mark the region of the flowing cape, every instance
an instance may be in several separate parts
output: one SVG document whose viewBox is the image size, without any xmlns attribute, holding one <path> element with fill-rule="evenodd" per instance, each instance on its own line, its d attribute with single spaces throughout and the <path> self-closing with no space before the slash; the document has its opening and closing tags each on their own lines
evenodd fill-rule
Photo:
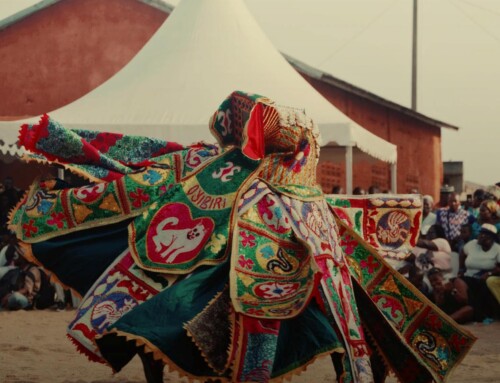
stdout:
<svg viewBox="0 0 500 383">
<path fill-rule="evenodd" d="M 291 154 L 265 155 L 267 149 L 258 133 L 263 124 L 285 123 L 271 104 L 255 95 L 240 99 L 239 111 L 249 108 L 241 117 L 245 140 L 224 142 L 224 149 L 201 143 L 188 147 L 146 138 L 68 130 L 44 115 L 40 124 L 21 128 L 21 143 L 32 152 L 29 159 L 41 162 L 56 163 L 91 181 L 83 187 L 60 187 L 57 182 L 36 182 L 11 214 L 11 227 L 25 244 L 26 255 L 52 272 L 55 278 L 84 297 L 68 330 L 68 336 L 88 358 L 119 370 L 141 349 L 182 375 L 195 379 L 221 378 L 233 381 L 280 381 L 303 370 L 317 358 L 330 353 L 341 382 L 370 382 L 377 363 L 392 370 L 402 382 L 444 382 L 474 343 L 475 338 L 432 304 L 386 262 L 391 259 L 403 259 L 415 244 L 421 221 L 421 199 L 414 195 L 401 196 L 383 195 L 359 197 L 324 196 L 313 181 L 289 178 L 311 164 L 306 160 L 315 149 L 304 139 Z M 234 105 L 225 103 L 215 115 L 212 129 L 226 131 L 227 113 Z M 275 129 L 274 135 L 285 134 L 281 144 L 288 148 L 290 136 Z M 289 127 L 306 122 L 288 118 Z"/>
</svg>

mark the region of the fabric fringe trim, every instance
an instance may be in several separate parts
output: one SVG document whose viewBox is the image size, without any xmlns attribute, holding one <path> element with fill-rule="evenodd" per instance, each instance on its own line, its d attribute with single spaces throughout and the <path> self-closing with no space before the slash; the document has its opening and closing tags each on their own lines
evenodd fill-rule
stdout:
<svg viewBox="0 0 500 383">
<path fill-rule="evenodd" d="M 79 353 L 84 355 L 85 356 L 86 356 L 89 361 L 107 365 L 107 362 L 102 358 L 91 352 L 85 347 L 77 340 L 69 334 L 66 334 L 66 336 L 76 348 Z"/>
<path fill-rule="evenodd" d="M 124 337 L 127 341 L 134 342 L 137 348 L 143 348 L 144 352 L 148 354 L 152 354 L 153 358 L 158 361 L 162 361 L 167 368 L 169 373 L 176 373 L 181 378 L 187 378 L 190 383 L 204 382 L 211 380 L 220 380 L 221 383 L 235 383 L 232 379 L 224 377 L 212 376 L 196 376 L 189 373 L 178 366 L 155 346 L 145 338 L 122 331 L 111 329 L 96 338 L 100 338 L 106 335 L 114 334 L 119 337 Z M 333 349 L 323 353 L 315 355 L 313 358 L 304 364 L 280 376 L 272 378 L 269 382 L 274 383 L 280 383 L 290 381 L 296 375 L 300 375 L 304 372 L 314 363 L 319 359 L 323 358 L 336 352 L 343 353 L 345 350 L 341 348 L 339 349 Z M 105 364 L 112 368 L 114 373 L 116 372 L 107 361 Z M 258 382 L 244 382 L 247 383 L 260 383 Z"/>
<path fill-rule="evenodd" d="M 23 124 L 20 129 L 18 139 L 18 145 L 23 146 L 28 150 L 34 152 L 36 151 L 36 142 L 38 142 L 39 137 L 40 133 L 40 129 L 48 127 L 49 121 L 49 117 L 47 114 L 43 114 L 40 118 L 39 124 L 32 124 L 32 131 L 35 130 L 37 134 L 29 142 L 25 142 L 28 134 L 28 128 L 31 126 L 28 124 Z"/>
<path fill-rule="evenodd" d="M 101 338 L 107 335 L 113 334 L 119 337 L 124 337 L 129 342 L 134 342 L 137 348 L 143 348 L 144 352 L 148 354 L 152 354 L 153 358 L 158 361 L 162 361 L 167 367 L 168 372 L 178 374 L 180 378 L 187 378 L 189 382 L 194 382 L 205 381 L 209 379 L 218 379 L 225 383 L 230 383 L 230 381 L 223 377 L 211 376 L 203 376 L 203 377 L 192 375 L 178 366 L 160 350 L 145 338 L 122 331 L 114 329 L 105 332 L 96 338 Z M 109 363 L 105 363 L 113 369 L 113 372 L 117 372 L 111 367 Z"/>
<path fill-rule="evenodd" d="M 291 381 L 294 376 L 298 376 L 304 373 L 314 363 L 318 360 L 330 355 L 334 353 L 345 353 L 345 350 L 342 348 L 336 348 L 316 355 L 306 363 L 296 368 L 291 370 L 284 374 L 280 376 L 270 379 L 270 382 L 275 383 L 279 383 L 287 381 Z M 332 366 L 333 369 L 333 363 Z"/>
</svg>

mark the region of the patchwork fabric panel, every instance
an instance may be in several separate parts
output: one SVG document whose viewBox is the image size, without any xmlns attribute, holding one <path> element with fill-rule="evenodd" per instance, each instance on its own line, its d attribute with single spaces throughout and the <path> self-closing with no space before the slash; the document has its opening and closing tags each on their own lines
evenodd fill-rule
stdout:
<svg viewBox="0 0 500 383">
<path fill-rule="evenodd" d="M 354 231 L 338 219 L 341 238 L 340 244 L 348 256 L 351 273 L 394 330 L 394 334 L 385 334 L 406 343 L 408 349 L 432 375 L 435 380 L 439 382 L 443 381 L 452 369 L 458 364 L 474 343 L 475 337 L 456 323 L 427 299 L 402 276 L 393 269 L 369 246 L 364 245 L 362 240 Z"/>
<path fill-rule="evenodd" d="M 281 319 L 291 318 L 299 314 L 308 303 L 321 281 L 321 287 L 326 297 L 325 303 L 342 333 L 355 375 L 360 382 L 371 382 L 368 352 L 357 310 L 348 267 L 339 242 L 339 237 L 334 220 L 329 207 L 325 201 L 312 201 L 308 202 L 292 199 L 284 195 L 279 196 L 271 192 L 265 193 L 258 183 L 255 187 L 260 193 L 254 192 L 243 202 L 235 232 L 230 279 L 231 297 L 235 310 L 251 317 Z M 253 195 L 254 203 L 250 204 Z"/>
<path fill-rule="evenodd" d="M 314 275 L 315 271 L 310 252 L 305 246 L 296 239 L 291 226 L 291 219 L 282 202 L 275 194 L 266 194 L 239 217 L 234 235 L 230 281 L 232 301 L 236 311 L 258 318 L 289 318 L 298 314 L 305 306 L 309 299 L 315 283 Z"/>
<path fill-rule="evenodd" d="M 405 259 L 416 244 L 422 217 L 422 201 L 420 195 L 390 195 L 381 194 L 370 196 L 352 196 L 346 197 L 334 195 L 326 196 L 327 201 L 337 217 L 351 228 L 362 238 L 377 250 L 382 257 L 397 260 Z"/>
<path fill-rule="evenodd" d="M 189 148 L 180 153 L 173 153 L 156 158 L 155 163 L 135 170 L 111 182 L 103 182 L 76 188 L 71 188 L 58 190 L 50 189 L 47 182 L 33 185 L 30 191 L 25 198 L 12 213 L 10 226 L 24 242 L 33 243 L 48 239 L 65 233 L 92 227 L 107 225 L 138 215 L 177 184 L 183 170 L 177 170 L 174 164 L 182 162 L 185 156 L 191 158 L 191 164 L 201 164 L 211 157 L 204 146 Z"/>
<path fill-rule="evenodd" d="M 270 320 L 258 319 L 242 315 L 236 315 L 237 324 L 236 325 L 238 346 L 235 350 L 234 356 L 233 373 L 233 380 L 239 382 L 268 382 L 271 377 L 277 347 L 279 331 L 281 322 L 277 320 Z"/>
<path fill-rule="evenodd" d="M 74 320 L 68 325 L 68 336 L 82 353 L 88 356 L 91 360 L 105 363 L 94 341 L 96 336 L 102 334 L 111 325 L 136 306 L 149 299 L 165 288 L 174 283 L 175 277 L 165 278 L 161 277 L 153 279 L 134 263 L 129 251 L 126 251 L 117 259 L 93 286 L 82 300 Z"/>
<path fill-rule="evenodd" d="M 138 214 L 145 209 L 156 199 L 167 191 L 175 182 L 175 174 L 172 170 L 169 161 L 165 159 L 165 163 L 146 168 L 139 172 L 127 175 L 109 183 L 99 183 L 72 189 L 48 190 L 34 187 L 28 195 L 26 203 L 14 213 L 11 224 L 22 241 L 30 243 L 37 242 L 68 232 L 117 222 Z"/>
<path fill-rule="evenodd" d="M 248 126 L 251 122 L 251 116 L 254 109 L 258 104 L 266 105 L 266 109 L 271 110 L 275 109 L 267 105 L 273 102 L 265 97 L 255 94 L 251 94 L 240 92 L 233 92 L 219 107 L 212 117 L 210 125 L 210 130 L 223 146 L 236 145 L 244 150 L 248 142 L 249 131 Z M 269 121 L 265 122 L 270 125 L 276 125 Z M 272 116 L 271 121 L 275 120 L 276 116 Z M 261 135 L 260 140 L 263 140 Z"/>
<path fill-rule="evenodd" d="M 129 226 L 129 244 L 133 256 L 140 266 L 148 270 L 160 272 L 186 274 L 201 265 L 221 263 L 227 256 L 226 252 L 228 240 L 232 229 L 233 216 L 235 212 L 234 206 L 239 197 L 252 181 L 252 175 L 258 167 L 258 161 L 252 161 L 235 149 L 221 155 L 201 168 L 167 192 Z"/>
</svg>

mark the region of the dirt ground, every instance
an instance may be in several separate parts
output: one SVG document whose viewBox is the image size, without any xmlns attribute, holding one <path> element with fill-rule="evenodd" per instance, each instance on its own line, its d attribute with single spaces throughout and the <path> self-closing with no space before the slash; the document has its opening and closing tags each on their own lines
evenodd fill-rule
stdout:
<svg viewBox="0 0 500 383">
<path fill-rule="evenodd" d="M 59 311 L 36 311 L 0 312 L 0 382 L 7 383 L 145 383 L 140 361 L 137 357 L 119 373 L 114 375 L 109 368 L 103 365 L 89 362 L 84 356 L 76 352 L 74 347 L 65 335 L 66 326 L 73 319 L 74 311 Z M 473 324 L 465 326 L 478 337 L 478 341 L 459 367 L 454 371 L 448 382 L 465 383 L 500 382 L 500 321 L 489 325 Z M 335 375 L 329 358 L 323 358 L 311 365 L 303 374 L 292 378 L 291 383 L 335 382 Z M 181 380 L 176 373 L 165 373 L 164 382 L 187 382 L 186 378 Z M 397 382 L 395 378 L 388 378 L 387 383 Z"/>
</svg>

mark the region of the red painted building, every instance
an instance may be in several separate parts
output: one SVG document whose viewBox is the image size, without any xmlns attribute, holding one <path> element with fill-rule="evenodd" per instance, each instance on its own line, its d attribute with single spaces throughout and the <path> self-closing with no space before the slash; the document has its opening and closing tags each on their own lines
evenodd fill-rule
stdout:
<svg viewBox="0 0 500 383">
<path fill-rule="evenodd" d="M 0 120 L 6 120 L 38 115 L 70 103 L 104 82 L 126 64 L 140 49 L 163 23 L 172 9 L 157 0 L 46 0 L 28 9 L 0 22 Z M 339 109 L 368 130 L 398 146 L 398 169 L 397 184 L 399 194 L 414 190 L 437 197 L 442 178 L 441 127 L 456 129 L 452 126 L 417 113 L 305 65 L 289 57 L 289 62 L 326 98 Z M 354 184 L 367 188 L 371 185 L 377 185 L 381 190 L 390 189 L 390 177 L 389 166 L 381 162 L 375 164 L 363 163 L 354 166 Z M 318 178 L 327 193 L 334 184 L 345 184 L 344 164 L 323 163 L 319 165 Z M 17 160 L 0 166 L 0 179 L 13 174 L 19 186 L 25 187 L 32 177 Z"/>
</svg>

